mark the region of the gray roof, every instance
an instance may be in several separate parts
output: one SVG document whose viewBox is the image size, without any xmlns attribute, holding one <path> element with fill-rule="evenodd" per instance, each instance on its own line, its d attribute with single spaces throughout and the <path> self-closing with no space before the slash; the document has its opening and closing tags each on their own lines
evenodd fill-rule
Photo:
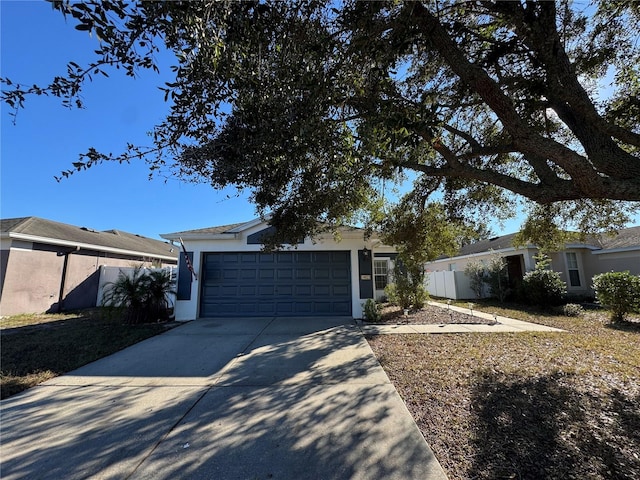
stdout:
<svg viewBox="0 0 640 480">
<path fill-rule="evenodd" d="M 240 223 L 237 223 L 225 225 L 209 227 L 191 230 L 176 232 L 164 235 L 171 236 L 175 236 L 197 234 L 219 234 L 228 233 L 232 230 L 238 227 L 243 225 L 249 222 L 244 222 Z"/>
<path fill-rule="evenodd" d="M 492 250 L 498 250 L 512 247 L 513 239 L 517 233 L 510 234 L 483 240 L 462 247 L 457 256 L 462 256 L 475 254 L 485 252 Z"/>
<path fill-rule="evenodd" d="M 20 218 L 4 219 L 0 220 L 0 231 L 3 235 L 16 234 L 42 238 L 44 244 L 47 239 L 94 246 L 97 251 L 106 248 L 138 253 L 142 256 L 165 257 L 177 258 L 178 252 L 176 248 L 165 242 L 118 230 L 97 231 L 87 227 L 79 227 L 36 217 L 24 217 Z"/>
<path fill-rule="evenodd" d="M 237 228 L 253 222 L 255 220 L 250 220 L 250 221 L 225 225 L 208 227 L 198 229 L 162 234 L 163 237 L 174 239 L 181 236 L 198 235 L 214 235 L 230 233 L 234 233 L 233 230 Z M 352 227 L 342 227 L 343 232 L 361 231 L 363 229 L 356 227 Z"/>
<path fill-rule="evenodd" d="M 636 226 L 620 230 L 615 236 L 603 236 L 600 240 L 600 246 L 605 250 L 610 250 L 622 248 L 636 247 L 640 247 L 640 226 Z"/>
<path fill-rule="evenodd" d="M 621 230 L 616 234 L 612 235 L 602 235 L 595 237 L 589 237 L 584 241 L 579 243 L 587 246 L 591 246 L 597 249 L 608 250 L 633 247 L 640 247 L 640 226 L 636 226 Z M 512 243 L 516 233 L 510 234 L 479 241 L 463 247 L 456 256 L 463 256 L 487 252 L 493 250 L 497 250 L 514 247 Z"/>
</svg>

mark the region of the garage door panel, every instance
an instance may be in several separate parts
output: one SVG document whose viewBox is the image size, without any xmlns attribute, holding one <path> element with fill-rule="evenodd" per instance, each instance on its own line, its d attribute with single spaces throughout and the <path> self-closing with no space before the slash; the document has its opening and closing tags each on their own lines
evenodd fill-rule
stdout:
<svg viewBox="0 0 640 480">
<path fill-rule="evenodd" d="M 245 296 L 255 297 L 256 295 L 256 287 L 254 286 L 242 286 L 240 287 L 239 288 L 239 295 L 244 297 Z"/>
<path fill-rule="evenodd" d="M 244 316 L 252 316 L 256 314 L 258 310 L 257 307 L 259 306 L 254 302 L 247 302 L 245 303 L 240 303 L 238 304 L 237 313 Z"/>
<path fill-rule="evenodd" d="M 312 278 L 312 270 L 311 268 L 303 267 L 304 268 L 299 268 L 295 270 L 295 275 L 297 280 L 307 280 Z"/>
<path fill-rule="evenodd" d="M 258 295 L 262 297 L 265 296 L 273 296 L 275 293 L 275 289 L 274 285 L 264 285 L 262 284 L 258 286 Z"/>
<path fill-rule="evenodd" d="M 286 316 L 351 315 L 350 252 L 232 252 L 204 254 L 200 312 L 201 317 L 244 316 L 252 315 L 263 316 Z"/>
<path fill-rule="evenodd" d="M 351 303 L 349 302 L 337 302 L 333 304 L 332 309 L 332 314 L 335 315 L 340 316 L 344 316 L 351 315 Z"/>
<path fill-rule="evenodd" d="M 293 285 L 287 284 L 278 284 L 275 288 L 275 294 L 279 297 L 292 297 L 294 292 L 294 288 Z"/>
<path fill-rule="evenodd" d="M 260 280 L 273 280 L 276 278 L 275 275 L 275 270 L 271 268 L 261 268 L 259 271 L 259 276 Z"/>
<path fill-rule="evenodd" d="M 296 302 L 295 307 L 295 314 L 309 316 L 313 314 L 317 314 L 319 313 L 314 311 L 314 303 L 312 302 Z"/>
<path fill-rule="evenodd" d="M 248 269 L 244 268 L 240 270 L 240 280 L 246 281 L 247 280 L 252 280 L 254 281 L 258 279 L 258 270 L 254 268 Z"/>
<path fill-rule="evenodd" d="M 276 307 L 274 303 L 272 302 L 260 302 L 262 303 L 258 303 L 257 310 L 257 314 L 261 316 L 265 316 L 266 315 L 271 316 L 276 314 Z"/>
<path fill-rule="evenodd" d="M 228 285 L 224 284 L 219 287 L 219 294 L 222 296 L 234 297 L 238 295 L 238 286 L 234 284 Z"/>
<path fill-rule="evenodd" d="M 350 277 L 350 273 L 348 269 L 343 269 L 337 268 L 339 269 L 334 269 L 332 272 L 332 278 L 335 279 L 340 280 L 347 279 Z"/>
<path fill-rule="evenodd" d="M 274 253 L 263 253 L 258 256 L 258 260 L 260 264 L 268 265 L 270 264 L 274 264 L 276 258 Z"/>
<path fill-rule="evenodd" d="M 330 268 L 321 267 L 323 268 L 317 267 L 314 270 L 314 276 L 313 274 L 314 279 L 321 280 L 327 280 L 331 278 L 330 272 Z"/>
<path fill-rule="evenodd" d="M 313 288 L 313 295 L 317 297 L 325 297 L 330 295 L 331 293 L 331 289 L 330 285 L 314 285 Z"/>
<path fill-rule="evenodd" d="M 295 295 L 298 296 L 308 296 L 312 294 L 312 286 L 310 285 L 296 285 L 295 288 Z"/>
<path fill-rule="evenodd" d="M 276 259 L 277 263 L 282 265 L 289 264 L 293 264 L 295 259 L 294 255 L 290 252 L 277 252 L 279 253 L 275 254 L 277 258 Z"/>
<path fill-rule="evenodd" d="M 331 288 L 333 296 L 342 297 L 346 296 L 350 294 L 350 291 L 349 287 L 345 286 L 337 285 L 335 285 Z"/>
<path fill-rule="evenodd" d="M 230 270 L 226 269 L 221 272 L 222 281 L 223 280 L 227 281 L 231 280 L 235 281 L 239 276 L 239 271 L 237 270 Z"/>
<path fill-rule="evenodd" d="M 277 314 L 282 315 L 289 315 L 295 313 L 295 309 L 294 311 L 295 306 L 294 302 L 291 300 L 285 300 L 287 301 L 282 301 L 276 302 L 276 308 Z"/>
<path fill-rule="evenodd" d="M 315 302 L 314 307 L 316 311 L 322 314 L 329 314 L 331 311 L 332 305 L 328 302 Z"/>
<path fill-rule="evenodd" d="M 282 268 L 284 269 L 279 269 L 277 270 L 277 274 L 276 276 L 278 280 L 292 280 L 294 276 L 293 269 L 291 268 Z"/>
</svg>

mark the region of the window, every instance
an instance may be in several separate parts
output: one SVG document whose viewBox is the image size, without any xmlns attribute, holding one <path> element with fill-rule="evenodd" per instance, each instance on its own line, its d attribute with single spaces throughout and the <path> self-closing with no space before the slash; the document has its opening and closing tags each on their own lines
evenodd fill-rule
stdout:
<svg viewBox="0 0 640 480">
<path fill-rule="evenodd" d="M 580 276 L 579 272 L 577 256 L 575 252 L 566 252 L 567 270 L 568 270 L 570 286 L 575 287 L 581 286 Z"/>
<path fill-rule="evenodd" d="M 389 270 L 388 259 L 382 260 L 374 260 L 374 272 L 375 290 L 383 290 L 387 286 L 388 282 L 388 276 Z"/>
</svg>

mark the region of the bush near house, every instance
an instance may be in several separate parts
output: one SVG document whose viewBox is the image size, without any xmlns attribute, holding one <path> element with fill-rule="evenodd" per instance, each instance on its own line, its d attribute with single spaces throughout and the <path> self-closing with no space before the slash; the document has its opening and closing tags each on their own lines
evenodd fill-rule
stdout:
<svg viewBox="0 0 640 480">
<path fill-rule="evenodd" d="M 491 257 L 486 268 L 486 282 L 489 286 L 489 290 L 492 297 L 497 299 L 501 302 L 504 302 L 509 292 L 507 269 L 507 263 L 505 259 L 498 254 L 491 255 Z"/>
<path fill-rule="evenodd" d="M 400 274 L 396 271 L 395 277 L 396 282 L 386 286 L 384 291 L 388 301 L 391 305 L 399 306 L 403 309 L 408 309 L 413 308 L 418 310 L 424 307 L 430 297 L 423 284 L 417 281 L 413 281 L 407 276 Z"/>
<path fill-rule="evenodd" d="M 562 309 L 563 312 L 565 316 L 572 317 L 577 317 L 581 316 L 584 312 L 584 310 L 582 306 L 578 304 L 573 303 L 569 303 L 565 305 L 564 305 Z"/>
<path fill-rule="evenodd" d="M 566 283 L 560 278 L 560 274 L 549 269 L 551 261 L 546 255 L 535 257 L 536 265 L 534 270 L 524 275 L 521 290 L 521 296 L 529 304 L 542 307 L 560 305 L 565 297 L 567 290 Z"/>
<path fill-rule="evenodd" d="M 611 311 L 610 321 L 615 322 L 624 321 L 627 314 L 636 311 L 640 310 L 640 276 L 631 275 L 629 271 L 622 272 L 611 272 L 595 275 L 592 280 L 597 300 L 603 305 Z"/>
<path fill-rule="evenodd" d="M 468 263 L 465 267 L 464 273 L 468 278 L 469 276 L 470 286 L 474 293 L 477 299 L 483 298 L 484 289 L 485 281 L 486 283 L 487 274 L 485 270 L 485 266 L 480 260 L 475 260 Z"/>
<path fill-rule="evenodd" d="M 366 321 L 373 322 L 377 322 L 381 320 L 381 314 L 379 306 L 375 300 L 371 299 L 367 299 L 364 305 L 364 317 Z"/>
</svg>

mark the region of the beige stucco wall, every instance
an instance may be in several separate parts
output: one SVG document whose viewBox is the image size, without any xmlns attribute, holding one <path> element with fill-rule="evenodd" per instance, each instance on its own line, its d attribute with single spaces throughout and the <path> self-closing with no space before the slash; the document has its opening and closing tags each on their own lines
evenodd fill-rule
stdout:
<svg viewBox="0 0 640 480">
<path fill-rule="evenodd" d="M 3 271 L 0 295 L 0 316 L 13 315 L 23 313 L 57 312 L 65 255 L 58 256 L 55 248 L 48 249 L 44 246 L 36 246 L 23 242 L 13 242 L 10 248 L 2 250 L 2 265 Z M 118 257 L 100 252 L 81 252 L 69 254 L 63 299 L 63 308 L 68 310 L 95 306 L 99 276 L 99 267 L 103 265 L 123 267 L 141 264 L 150 265 L 150 263 L 131 258 Z"/>
<path fill-rule="evenodd" d="M 640 275 L 640 249 L 632 250 L 598 254 L 597 252 L 591 255 L 587 265 L 590 272 L 599 273 L 613 271 L 628 271 L 632 274 L 636 275 Z"/>
<path fill-rule="evenodd" d="M 48 310 L 57 302 L 63 265 L 63 257 L 57 257 L 55 252 L 25 250 L 21 249 L 4 250 L 3 254 L 8 256 L 0 300 L 0 315 L 12 315 L 22 313 L 40 313 Z"/>
</svg>

